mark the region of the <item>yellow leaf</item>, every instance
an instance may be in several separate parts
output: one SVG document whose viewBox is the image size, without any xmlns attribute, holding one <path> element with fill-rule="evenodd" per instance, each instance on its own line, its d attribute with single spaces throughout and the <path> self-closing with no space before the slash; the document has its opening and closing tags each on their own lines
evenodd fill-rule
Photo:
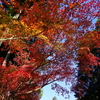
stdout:
<svg viewBox="0 0 100 100">
<path fill-rule="evenodd" d="M 39 34 L 38 37 L 39 38 L 44 40 L 46 44 L 47 43 L 49 46 L 53 46 L 50 44 L 49 38 L 46 36 L 42 34 Z"/>
</svg>

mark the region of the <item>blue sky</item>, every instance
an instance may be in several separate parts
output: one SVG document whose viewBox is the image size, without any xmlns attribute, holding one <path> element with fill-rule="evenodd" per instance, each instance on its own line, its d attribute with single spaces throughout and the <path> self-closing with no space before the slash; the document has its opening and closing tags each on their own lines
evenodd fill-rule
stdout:
<svg viewBox="0 0 100 100">
<path fill-rule="evenodd" d="M 70 93 L 69 96 L 70 94 L 70 98 L 68 99 L 66 99 L 60 95 L 58 95 L 55 91 L 51 89 L 51 85 L 48 85 L 44 87 L 43 90 L 43 95 L 41 99 L 39 100 L 52 100 L 53 97 L 56 96 L 58 100 L 76 100 L 75 96 L 74 98 L 74 93 Z M 59 83 L 62 85 L 64 85 L 64 83 L 62 82 Z M 65 86 L 63 87 L 68 87 L 69 88 L 71 86 Z"/>
</svg>

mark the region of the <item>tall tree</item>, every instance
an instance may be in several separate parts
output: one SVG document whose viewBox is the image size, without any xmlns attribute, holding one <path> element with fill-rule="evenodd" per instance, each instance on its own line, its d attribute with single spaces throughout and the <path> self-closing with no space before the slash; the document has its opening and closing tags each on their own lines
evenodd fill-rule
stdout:
<svg viewBox="0 0 100 100">
<path fill-rule="evenodd" d="M 81 47 L 81 53 L 82 55 L 79 55 L 79 66 L 78 77 L 78 81 L 75 87 L 75 91 L 76 95 L 74 96 L 78 97 L 78 100 L 99 100 L 100 98 L 99 94 L 100 92 L 100 59 L 99 61 L 100 57 L 100 41 L 99 37 L 100 37 L 99 31 L 100 21 L 98 18 L 98 21 L 96 23 L 96 30 L 91 32 L 92 33 L 88 33 L 85 37 L 84 35 L 83 42 L 81 39 L 81 43 L 84 43 L 84 46 L 89 46 L 87 47 Z M 82 54 L 83 53 L 82 49 L 84 50 L 84 54 Z M 83 48 L 87 48 L 87 52 L 86 49 Z M 82 45 L 83 44 L 79 45 L 82 46 Z M 85 54 L 85 59 L 84 57 Z"/>
<path fill-rule="evenodd" d="M 43 87 L 56 81 L 64 81 L 66 82 L 74 80 L 73 75 L 75 75 L 73 66 L 73 62 L 76 56 L 75 53 L 77 46 L 78 39 L 82 37 L 90 27 L 91 26 L 91 22 L 95 17 L 99 16 L 100 2 L 99 0 L 93 0 L 86 2 L 88 0 L 68 0 L 32 0 L 1 0 L 2 4 L 0 7 L 0 56 L 0 99 L 5 100 L 39 100 L 39 94 L 40 94 Z M 63 95 L 69 93 L 66 89 L 55 83 L 54 85 L 53 83 L 52 89 L 56 89 L 57 92 L 62 94 Z M 15 17 L 16 13 L 18 16 L 17 20 Z"/>
</svg>

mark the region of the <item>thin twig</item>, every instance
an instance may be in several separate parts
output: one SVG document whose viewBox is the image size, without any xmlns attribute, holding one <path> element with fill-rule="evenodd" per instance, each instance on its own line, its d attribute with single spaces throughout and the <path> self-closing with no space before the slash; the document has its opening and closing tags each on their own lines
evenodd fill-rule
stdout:
<svg viewBox="0 0 100 100">
<path fill-rule="evenodd" d="M 8 38 L 4 39 L 6 38 L 0 38 L 0 42 L 1 40 L 0 45 L 2 41 L 13 40 L 20 39 L 24 39 L 31 38 L 29 37 L 19 37 L 13 38 L 12 37 Z M 35 37 L 42 33 L 44 31 L 41 32 L 36 34 L 32 36 L 31 37 Z"/>
</svg>

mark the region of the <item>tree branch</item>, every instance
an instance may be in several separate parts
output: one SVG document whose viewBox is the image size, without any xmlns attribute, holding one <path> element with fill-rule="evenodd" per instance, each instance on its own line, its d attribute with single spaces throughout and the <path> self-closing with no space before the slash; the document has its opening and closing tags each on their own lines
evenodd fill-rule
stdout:
<svg viewBox="0 0 100 100">
<path fill-rule="evenodd" d="M 4 39 L 6 38 L 0 38 L 0 42 L 1 45 L 2 43 L 1 44 L 2 41 L 13 40 L 20 39 L 24 39 L 31 38 L 29 37 L 19 37 L 13 38 L 12 37 L 8 38 Z M 35 37 L 42 33 L 43 32 L 45 31 L 43 31 L 41 32 L 36 34 L 32 36 L 31 37 Z"/>
<path fill-rule="evenodd" d="M 6 66 L 7 64 L 7 62 L 9 58 L 11 52 L 10 48 L 9 51 L 8 51 L 4 60 L 2 66 Z M 10 45 L 10 43 L 14 36 L 12 36 L 9 43 Z"/>
<path fill-rule="evenodd" d="M 29 91 L 24 93 L 18 94 L 16 94 L 18 95 L 14 97 L 19 97 L 23 95 L 29 94 L 36 91 L 40 90 L 41 88 L 39 86 L 39 88 L 32 90 Z"/>
<path fill-rule="evenodd" d="M 9 50 L 7 53 L 7 54 L 2 64 L 2 66 L 6 66 L 7 64 L 8 59 L 10 55 L 11 51 Z"/>
</svg>

